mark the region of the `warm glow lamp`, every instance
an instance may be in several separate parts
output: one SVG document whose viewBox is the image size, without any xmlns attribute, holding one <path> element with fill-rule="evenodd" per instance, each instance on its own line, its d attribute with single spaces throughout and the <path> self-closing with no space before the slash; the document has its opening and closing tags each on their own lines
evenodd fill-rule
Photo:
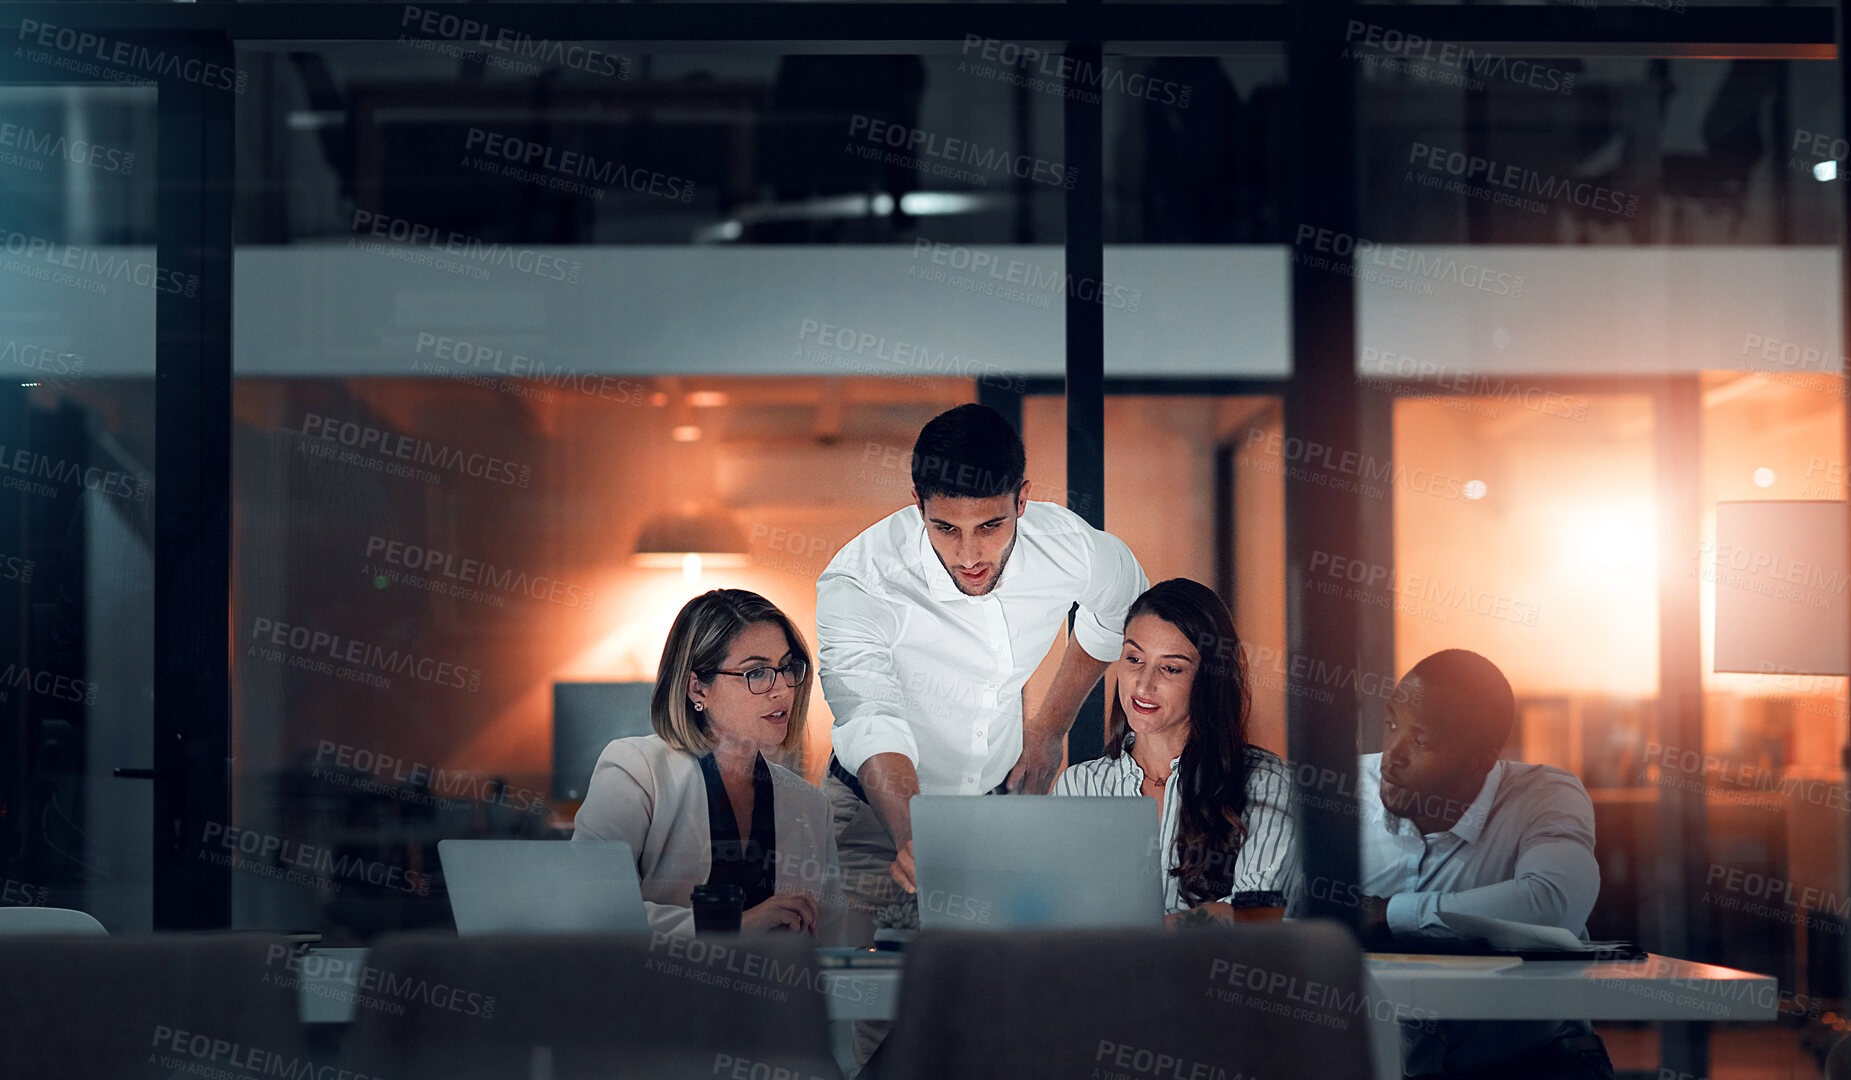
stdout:
<svg viewBox="0 0 1851 1080">
<path fill-rule="evenodd" d="M 1814 500 L 1718 502 L 1716 510 L 1716 543 L 1702 570 L 1714 576 L 1714 672 L 1832 675 L 1851 675 L 1851 619 L 1847 605 L 1847 502 Z"/>
<path fill-rule="evenodd" d="M 678 512 L 655 515 L 646 520 L 639 535 L 632 562 L 636 567 L 658 569 L 682 569 L 685 581 L 698 581 L 704 568 L 739 568 L 748 565 L 746 538 L 728 514 L 718 510 Z"/>
</svg>

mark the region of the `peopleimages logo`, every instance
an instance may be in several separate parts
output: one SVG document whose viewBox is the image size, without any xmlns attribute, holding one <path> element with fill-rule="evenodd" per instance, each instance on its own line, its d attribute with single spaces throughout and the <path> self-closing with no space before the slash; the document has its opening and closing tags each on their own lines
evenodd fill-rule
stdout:
<svg viewBox="0 0 1851 1080">
<path fill-rule="evenodd" d="M 1416 141 L 1411 145 L 1408 163 L 1456 177 L 1468 184 L 1481 184 L 1504 190 L 1493 195 L 1517 198 L 1510 193 L 1539 196 L 1550 201 L 1567 202 L 1584 208 L 1631 218 L 1635 216 L 1640 197 L 1585 181 L 1574 181 L 1519 165 L 1506 163 Z"/>
<path fill-rule="evenodd" d="M 359 747 L 320 740 L 316 752 L 313 778 L 355 789 L 395 794 L 399 800 L 433 805 L 437 800 L 467 804 L 480 803 L 497 805 L 525 813 L 544 814 L 550 811 L 545 795 L 524 787 L 516 788 L 473 773 L 451 771 L 425 763 L 411 761 Z M 361 773 L 359 778 L 328 767 L 330 760 L 336 768 Z"/>
<path fill-rule="evenodd" d="M 1576 78 L 1574 73 L 1519 58 L 1490 53 L 1483 54 L 1455 43 L 1436 41 L 1389 27 L 1350 19 L 1344 40 L 1351 46 L 1365 46 L 1405 60 L 1434 63 L 1468 72 L 1475 76 L 1488 77 L 1551 92 L 1572 95 Z M 1353 50 L 1345 49 L 1346 57 Z"/>
<path fill-rule="evenodd" d="M 1368 993 L 1310 979 L 1302 979 L 1296 972 L 1271 970 L 1218 958 L 1211 959 L 1207 976 L 1215 999 L 1332 1028 L 1347 1029 L 1351 1017 L 1386 1023 L 1416 1024 L 1429 1033 L 1437 1030 L 1437 1022 L 1432 1010 L 1377 998 Z"/>
<path fill-rule="evenodd" d="M 474 692 L 479 689 L 482 672 L 478 669 L 409 652 L 405 652 L 328 632 L 265 618 L 257 617 L 251 629 L 252 649 L 263 659 L 288 661 L 291 665 L 326 674 L 354 673 L 354 680 L 378 685 L 378 675 L 367 679 L 368 671 L 336 670 L 328 660 L 378 672 L 411 676 L 425 682 Z M 295 656 L 284 656 L 276 651 L 261 648 L 266 644 L 291 650 Z"/>
<path fill-rule="evenodd" d="M 1465 609 L 1482 616 L 1528 626 L 1537 626 L 1541 607 L 1468 586 L 1455 584 L 1424 575 L 1399 575 L 1392 567 L 1316 550 L 1309 563 L 1309 572 L 1314 579 L 1321 573 L 1328 581 L 1314 581 L 1312 586 L 1329 595 L 1339 586 L 1344 596 L 1359 603 L 1388 607 L 1444 622 L 1451 610 Z M 1431 612 L 1393 602 L 1397 597 L 1435 605 Z"/>
<path fill-rule="evenodd" d="M 114 41 L 102 35 L 23 18 L 16 40 L 64 53 L 66 57 L 58 58 L 17 47 L 13 55 L 38 62 L 49 62 L 56 66 L 117 81 L 127 81 L 160 77 L 242 94 L 248 83 L 248 74 L 244 71 L 124 41 Z M 114 67 L 100 68 L 77 57 L 91 58 Z"/>
<path fill-rule="evenodd" d="M 87 705 L 94 705 L 98 686 L 96 682 L 77 679 L 21 664 L 9 663 L 0 673 L 0 686 L 9 689 L 0 691 L 0 701 L 7 700 L 12 689 L 23 690 L 45 697 Z"/>
<path fill-rule="evenodd" d="M 331 440 L 363 452 L 375 452 L 386 456 L 501 484 L 526 488 L 531 480 L 532 468 L 482 453 L 469 453 L 414 437 L 393 433 L 366 425 L 306 412 L 301 429 L 301 435 Z"/>
<path fill-rule="evenodd" d="M 1511 402 L 1531 411 L 1581 422 L 1587 421 L 1591 406 L 1587 397 L 1567 394 L 1463 369 L 1365 345 L 1361 348 L 1358 365 L 1359 381 L 1365 385 L 1375 380 L 1399 379 L 1416 381 L 1417 385 L 1389 387 L 1396 396 L 1418 397 L 1436 394 L 1444 398 L 1459 397 L 1465 399 L 1488 398 L 1497 403 Z"/>
<path fill-rule="evenodd" d="M 0 487 L 22 490 L 39 495 L 55 495 L 58 489 L 50 484 L 34 482 L 41 479 L 135 502 L 146 502 L 149 485 L 147 480 L 125 473 L 92 466 L 81 466 L 74 462 L 52 457 L 22 448 L 9 448 L 0 442 L 0 473 L 17 474 L 13 476 L 0 476 Z"/>
<path fill-rule="evenodd" d="M 980 386 L 991 386 L 1023 392 L 1027 389 L 1025 379 L 993 364 L 965 358 L 941 348 L 935 353 L 927 346 L 843 327 L 806 318 L 801 320 L 798 340 L 859 358 L 871 357 L 893 367 L 915 369 L 928 376 L 945 376 L 975 378 Z M 827 354 L 817 354 L 820 363 L 827 360 Z"/>
<path fill-rule="evenodd" d="M 505 352 L 500 348 L 422 331 L 417 336 L 414 351 L 422 357 L 428 351 L 436 359 L 448 361 L 452 368 L 431 364 L 427 366 L 431 371 L 468 374 L 461 369 L 486 372 L 536 382 L 543 387 L 565 389 L 582 395 L 634 406 L 641 406 L 645 399 L 646 384 L 594 372 L 585 372 L 521 354 Z"/>
<path fill-rule="evenodd" d="M 506 593 L 514 593 L 572 608 L 591 608 L 597 592 L 542 575 L 530 576 L 525 572 L 498 566 L 492 563 L 370 534 L 365 549 L 366 557 L 421 574 L 437 575 L 463 585 L 480 586 Z"/>
<path fill-rule="evenodd" d="M 0 904 L 15 906 L 45 906 L 49 897 L 49 886 L 36 886 L 10 878 L 0 879 Z"/>
<path fill-rule="evenodd" d="M 455 256 L 491 267 L 503 267 L 549 280 L 577 284 L 583 262 L 529 249 L 489 242 L 452 230 L 439 229 L 424 223 L 356 208 L 350 224 L 350 231 L 398 242 L 412 248 L 427 247 L 432 251 Z M 359 242 L 357 237 L 349 239 L 350 247 Z M 484 272 L 482 266 L 464 268 Z"/>
<path fill-rule="evenodd" d="M 1825 133 L 1803 129 L 1795 129 L 1794 138 L 1789 151 L 1797 152 L 1803 150 L 1823 160 L 1845 161 L 1851 154 L 1851 143 L 1844 138 Z"/>
<path fill-rule="evenodd" d="M 8 122 L 0 124 L 0 148 L 19 150 L 45 158 L 65 160 L 73 164 L 89 166 L 104 171 L 130 175 L 135 159 L 135 153 L 80 139 L 67 139 L 64 135 L 38 131 L 30 127 Z"/>
<path fill-rule="evenodd" d="M 169 1075 L 198 1075 L 213 1080 L 237 1080 L 244 1075 L 285 1077 L 291 1080 L 382 1080 L 375 1076 L 283 1054 L 216 1036 L 159 1025 L 155 1028 L 148 1063 L 171 1071 Z"/>
<path fill-rule="evenodd" d="M 858 113 L 852 115 L 848 130 L 850 139 L 858 137 L 866 143 L 886 146 L 915 156 L 922 165 L 927 159 L 969 166 L 981 171 L 1070 188 L 1077 182 L 1078 169 L 1025 154 L 1015 154 L 997 147 L 985 147 L 970 140 L 951 137 L 874 118 Z"/>
<path fill-rule="evenodd" d="M 1109 64 L 1096 65 L 1078 60 L 1061 52 L 1052 52 L 1008 41 L 967 33 L 961 53 L 967 59 L 959 64 L 959 70 L 983 77 L 998 77 L 995 67 L 978 67 L 968 62 L 974 49 L 982 60 L 1018 71 L 1002 73 L 1002 81 L 1095 104 L 1100 100 L 1099 90 L 1108 90 L 1179 108 L 1189 108 L 1193 88 L 1170 80 L 1156 79 Z M 1035 75 L 1020 74 L 1031 70 Z"/>
<path fill-rule="evenodd" d="M 290 946 L 279 944 L 268 946 L 265 968 L 276 968 L 280 960 L 284 976 L 266 970 L 264 981 L 269 984 L 298 985 L 303 977 L 312 981 L 308 985 L 326 988 L 322 996 L 343 997 L 357 1006 L 378 1009 L 403 1016 L 405 1002 L 485 1020 L 493 1020 L 497 1003 L 496 995 L 480 993 L 418 976 L 385 970 L 371 964 L 328 955 L 297 952 Z M 344 1076 L 339 1080 L 361 1080 Z"/>
<path fill-rule="evenodd" d="M 1248 1080 L 1239 1072 L 1230 1075 L 1225 1067 L 1202 1062 L 1189 1061 L 1166 1052 L 1100 1039 L 1095 1050 L 1095 1062 L 1104 1062 L 1129 1072 L 1117 1074 L 1129 1078 L 1133 1073 L 1155 1077 L 1159 1080 Z M 1094 1076 L 1101 1075 L 1101 1070 L 1095 1069 Z"/>
<path fill-rule="evenodd" d="M 292 881 L 336 883 L 342 878 L 425 896 L 430 895 L 430 879 L 419 871 L 345 854 L 336 855 L 330 847 L 311 845 L 256 831 L 209 821 L 204 824 L 197 859 L 222 866 L 230 866 Z M 253 856 L 255 860 L 248 865 L 239 856 Z M 223 851 L 210 851 L 215 845 Z"/>
<path fill-rule="evenodd" d="M 1525 277 L 1506 273 L 1446 255 L 1433 254 L 1397 245 L 1386 245 L 1338 231 L 1301 223 L 1295 229 L 1293 258 L 1315 269 L 1329 269 L 1343 274 L 1404 288 L 1415 279 L 1436 280 L 1515 299 L 1523 295 Z M 1352 264 L 1332 263 L 1329 258 L 1311 255 L 1312 251 L 1341 260 L 1356 256 Z M 1376 268 L 1400 272 L 1400 279 L 1378 272 Z"/>
<path fill-rule="evenodd" d="M 542 170 L 558 176 L 586 182 L 598 188 L 623 188 L 684 203 L 691 202 L 696 188 L 692 181 L 570 150 L 563 151 L 542 142 L 471 126 L 466 136 L 465 149 L 478 151 L 492 158 Z"/>
<path fill-rule="evenodd" d="M 24 370 L 37 373 L 78 376 L 82 374 L 85 363 L 84 357 L 74 353 L 59 351 L 40 345 L 12 340 L 0 342 L 0 365 L 15 366 Z"/>
<path fill-rule="evenodd" d="M 1020 259 L 999 260 L 995 253 L 916 237 L 912 258 L 927 257 L 932 265 L 972 275 L 981 275 L 998 282 L 1021 286 L 1039 293 L 1065 293 L 1084 302 L 1095 302 L 1107 307 L 1129 311 L 1138 311 L 1142 298 L 1142 291 L 1074 276 L 1064 270 L 1049 271 L 1035 263 Z M 924 277 L 934 271 L 913 267 L 907 275 Z M 950 283 L 959 284 L 958 278 Z"/>
<path fill-rule="evenodd" d="M 533 60 L 607 77 L 627 78 L 632 60 L 620 54 L 608 53 L 579 44 L 542 39 L 453 14 L 446 10 L 407 5 L 401 15 L 401 29 L 413 28 L 436 43 L 451 42 L 481 47 L 507 56 L 484 54 L 485 63 L 533 74 L 540 70 Z M 401 33 L 400 43 L 418 45 L 417 40 Z M 515 64 L 509 58 L 531 62 Z"/>
<path fill-rule="evenodd" d="M 135 285 L 193 298 L 198 292 L 198 276 L 161 268 L 157 263 L 136 261 L 119 254 L 106 254 L 81 246 L 60 243 L 0 226 L 0 241 L 6 254 L 26 260 L 26 265 L 6 268 L 11 272 L 75 287 L 99 294 L 108 292 L 104 281 L 59 274 L 33 264 L 41 261 L 47 265 L 110 281 L 126 280 Z"/>
<path fill-rule="evenodd" d="M 1422 466 L 1413 467 L 1350 449 L 1339 450 L 1323 443 L 1257 427 L 1251 429 L 1246 444 L 1249 449 L 1257 449 L 1263 442 L 1265 454 L 1253 468 L 1267 472 L 1279 466 L 1272 458 L 1282 459 L 1286 466 L 1285 475 L 1290 479 L 1361 493 L 1372 498 L 1389 495 L 1389 486 L 1456 501 L 1464 497 L 1469 480 L 1456 475 L 1440 473 Z"/>
</svg>

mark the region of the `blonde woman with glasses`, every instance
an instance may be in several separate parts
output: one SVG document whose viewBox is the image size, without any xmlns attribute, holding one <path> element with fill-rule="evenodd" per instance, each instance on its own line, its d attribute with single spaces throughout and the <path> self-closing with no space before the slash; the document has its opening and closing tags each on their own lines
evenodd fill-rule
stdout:
<svg viewBox="0 0 1851 1080">
<path fill-rule="evenodd" d="M 800 931 L 831 940 L 843 906 L 830 808 L 821 792 L 791 771 L 765 758 L 801 748 L 814 668 L 804 638 L 789 618 L 767 599 L 750 591 L 720 588 L 695 597 L 679 612 L 665 644 L 651 705 L 652 735 L 615 740 L 602 752 L 577 815 L 573 840 L 621 840 L 633 848 L 652 930 L 680 934 L 694 933 L 691 892 L 701 885 L 736 885 L 745 892 L 742 931 Z"/>
</svg>

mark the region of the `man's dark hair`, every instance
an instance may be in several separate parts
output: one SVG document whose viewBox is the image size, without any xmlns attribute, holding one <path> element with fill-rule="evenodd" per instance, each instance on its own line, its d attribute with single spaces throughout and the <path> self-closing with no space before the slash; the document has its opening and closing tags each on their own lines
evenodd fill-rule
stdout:
<svg viewBox="0 0 1851 1080">
<path fill-rule="evenodd" d="M 1461 649 L 1448 649 L 1433 654 L 1418 662 L 1402 678 L 1418 677 L 1423 697 L 1414 707 L 1420 717 L 1480 746 L 1500 751 L 1508 741 L 1515 722 L 1514 694 L 1507 680 L 1494 663 L 1478 653 Z"/>
<path fill-rule="evenodd" d="M 980 404 L 964 404 L 936 416 L 921 429 L 912 454 L 911 471 L 913 485 L 921 500 L 939 496 L 958 498 L 989 498 L 1018 492 L 1025 477 L 1025 449 L 1018 432 L 999 412 Z"/>
</svg>

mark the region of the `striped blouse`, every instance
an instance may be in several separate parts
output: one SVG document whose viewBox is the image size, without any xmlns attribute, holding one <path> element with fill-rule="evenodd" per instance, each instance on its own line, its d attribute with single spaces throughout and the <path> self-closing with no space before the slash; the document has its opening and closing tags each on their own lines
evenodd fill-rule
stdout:
<svg viewBox="0 0 1851 1080">
<path fill-rule="evenodd" d="M 1276 889 L 1291 898 L 1298 892 L 1295 881 L 1299 871 L 1292 804 L 1293 782 L 1285 763 L 1277 756 L 1257 746 L 1248 745 L 1248 802 L 1243 818 L 1247 834 L 1234 863 L 1230 899 L 1235 892 Z M 1076 764 L 1063 771 L 1052 786 L 1051 795 L 1104 796 L 1140 796 L 1144 773 L 1128 751 L 1136 735 L 1128 731 L 1123 744 L 1125 751 L 1115 759 L 1104 757 Z M 1180 759 L 1171 760 L 1171 778 L 1165 781 L 1159 841 L 1165 854 L 1164 892 L 1166 914 L 1186 910 L 1178 879 L 1168 871 L 1176 866 L 1175 842 L 1179 795 L 1174 773 Z"/>
</svg>

